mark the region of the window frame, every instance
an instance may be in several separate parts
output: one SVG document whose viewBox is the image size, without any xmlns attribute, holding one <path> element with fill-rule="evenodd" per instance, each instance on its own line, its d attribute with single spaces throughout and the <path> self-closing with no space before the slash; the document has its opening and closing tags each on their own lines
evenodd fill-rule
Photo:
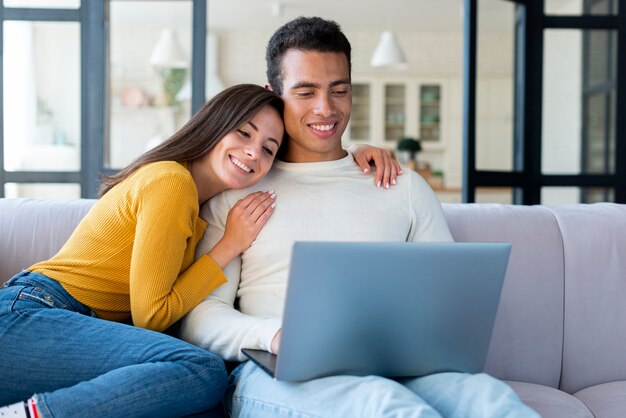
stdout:
<svg viewBox="0 0 626 418">
<path fill-rule="evenodd" d="M 80 90 L 81 150 L 80 159 L 81 163 L 79 171 L 6 171 L 4 164 L 4 131 L 0 128 L 0 198 L 5 197 L 5 183 L 77 183 L 81 185 L 81 198 L 96 198 L 98 194 L 100 176 L 114 174 L 117 170 L 104 168 L 105 145 L 108 140 L 109 115 L 108 110 L 108 88 L 109 44 L 108 21 L 110 2 L 115 0 L 82 0 L 78 9 L 65 9 L 25 8 L 6 7 L 0 1 L 0 48 L 4 41 L 4 21 L 17 21 L 76 22 L 80 25 L 80 65 L 81 83 Z M 192 114 L 205 103 L 206 42 L 207 0 L 186 0 L 192 3 L 192 66 L 191 70 L 192 90 Z M 4 110 L 4 56 L 0 53 L 0 126 L 3 126 Z"/>
</svg>

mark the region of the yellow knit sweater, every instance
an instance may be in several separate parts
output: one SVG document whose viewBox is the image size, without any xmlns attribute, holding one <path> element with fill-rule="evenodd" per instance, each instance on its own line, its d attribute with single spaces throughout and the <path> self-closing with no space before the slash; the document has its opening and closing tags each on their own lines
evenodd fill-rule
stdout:
<svg viewBox="0 0 626 418">
<path fill-rule="evenodd" d="M 195 249 L 206 228 L 206 222 L 198 217 L 199 209 L 197 189 L 189 171 L 179 163 L 168 161 L 147 164 L 106 193 L 88 212 L 59 253 L 50 259 L 31 266 L 29 270 L 43 274 L 56 280 L 76 299 L 93 310 L 99 318 L 127 323 L 131 321 L 136 326 L 161 331 L 182 317 L 214 289 L 227 281 L 216 263 L 206 254 L 194 262 Z"/>
</svg>

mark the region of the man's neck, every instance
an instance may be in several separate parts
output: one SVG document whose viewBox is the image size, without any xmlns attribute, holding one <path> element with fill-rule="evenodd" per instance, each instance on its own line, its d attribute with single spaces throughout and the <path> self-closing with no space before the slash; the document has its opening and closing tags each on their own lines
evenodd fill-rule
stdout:
<svg viewBox="0 0 626 418">
<path fill-rule="evenodd" d="M 348 152 L 342 148 L 327 153 L 311 152 L 299 150 L 293 150 L 289 149 L 280 159 L 281 161 L 289 163 L 303 163 L 320 162 L 335 161 L 343 158 L 347 156 Z"/>
</svg>

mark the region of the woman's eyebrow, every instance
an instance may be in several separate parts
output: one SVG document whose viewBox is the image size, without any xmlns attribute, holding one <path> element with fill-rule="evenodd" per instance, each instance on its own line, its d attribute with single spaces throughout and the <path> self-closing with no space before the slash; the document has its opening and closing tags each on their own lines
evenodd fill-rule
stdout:
<svg viewBox="0 0 626 418">
<path fill-rule="evenodd" d="M 268 137 L 267 140 L 271 141 L 275 143 L 276 143 L 276 145 L 280 147 L 280 144 L 278 140 L 274 138 L 270 137 Z M 259 130 L 255 124 L 253 122 L 249 121 L 248 124 L 250 124 L 254 130 L 258 132 Z"/>
</svg>

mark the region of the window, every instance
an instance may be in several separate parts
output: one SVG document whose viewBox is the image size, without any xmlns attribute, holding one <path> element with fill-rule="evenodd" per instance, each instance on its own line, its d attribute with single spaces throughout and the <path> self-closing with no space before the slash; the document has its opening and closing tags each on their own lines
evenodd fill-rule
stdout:
<svg viewBox="0 0 626 418">
<path fill-rule="evenodd" d="M 166 138 L 185 122 L 205 102 L 206 0 L 169 1 L 69 0 L 6 0 L 0 3 L 0 40 L 4 48 L 0 61 L 0 127 L 0 197 L 28 197 L 32 196 L 72 198 L 97 196 L 100 175 L 113 173 L 145 150 Z M 177 36 L 183 63 L 164 60 L 164 55 L 152 56 L 163 33 Z M 149 10 L 150 18 L 144 17 Z"/>
<path fill-rule="evenodd" d="M 476 190 L 480 187 L 513 187 L 515 203 L 531 204 L 546 203 L 552 204 L 606 201 L 626 202 L 626 148 L 626 131 L 616 116 L 626 105 L 626 90 L 616 85 L 620 69 L 617 57 L 626 55 L 626 45 L 618 45 L 619 32 L 626 29 L 618 17 L 617 0 L 576 0 L 514 1 L 492 0 L 515 7 L 515 39 L 507 56 L 514 56 L 514 82 L 508 88 L 500 89 L 499 94 L 509 94 L 513 99 L 512 128 L 509 137 L 502 135 L 502 141 L 513 143 L 513 170 L 506 172 L 480 166 L 477 152 L 480 141 L 480 74 L 475 63 L 481 59 L 477 53 L 476 36 L 481 7 L 491 3 L 484 1 L 468 1 L 472 10 L 466 20 L 470 35 L 466 42 L 466 66 L 467 94 L 465 126 L 466 163 L 464 201 L 477 201 Z"/>
</svg>

